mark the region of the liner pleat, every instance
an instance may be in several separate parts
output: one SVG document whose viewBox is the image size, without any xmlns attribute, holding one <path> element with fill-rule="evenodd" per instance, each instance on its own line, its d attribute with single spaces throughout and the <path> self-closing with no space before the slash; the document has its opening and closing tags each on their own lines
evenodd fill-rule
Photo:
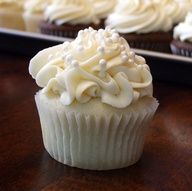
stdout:
<svg viewBox="0 0 192 191">
<path fill-rule="evenodd" d="M 53 104 L 51 105 L 40 96 L 42 94 L 37 94 L 35 98 L 40 118 L 41 125 L 44 145 L 49 154 L 55 159 L 60 162 L 70 166 L 86 169 L 99 170 L 104 170 L 122 168 L 133 164 L 140 159 L 143 149 L 144 141 L 147 129 L 148 122 L 151 120 L 158 106 L 158 102 L 154 99 L 149 107 L 146 108 L 141 106 L 131 109 L 129 113 L 125 114 L 124 113 L 119 115 L 115 113 L 109 115 L 105 114 L 98 116 L 91 114 L 86 114 L 73 111 L 69 112 L 57 108 L 57 106 L 53 107 Z"/>
</svg>

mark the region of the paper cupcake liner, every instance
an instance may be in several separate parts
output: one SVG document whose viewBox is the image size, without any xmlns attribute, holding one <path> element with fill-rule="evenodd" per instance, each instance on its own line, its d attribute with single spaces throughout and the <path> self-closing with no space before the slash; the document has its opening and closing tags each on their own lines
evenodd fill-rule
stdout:
<svg viewBox="0 0 192 191">
<path fill-rule="evenodd" d="M 22 14 L 20 13 L 15 12 L 10 10 L 1 8 L 0 11 L 0 27 L 5 28 L 13 29 L 18 30 L 24 30 L 25 28 L 23 18 L 22 19 Z"/>
<path fill-rule="evenodd" d="M 187 48 L 185 43 L 182 47 L 181 43 L 183 42 L 179 42 L 173 41 L 170 46 L 171 48 L 172 53 L 176 55 L 179 55 L 188 57 L 192 57 L 192 44 L 190 49 L 187 45 Z M 178 45 L 177 43 L 179 43 L 179 47 Z"/>
<path fill-rule="evenodd" d="M 49 154 L 55 159 L 60 162 L 67 165 L 80 168 L 94 170 L 104 170 L 122 168 L 133 164 L 140 159 L 143 149 L 144 141 L 148 123 L 154 114 L 158 106 L 157 100 L 153 100 L 150 105 L 145 108 L 142 103 L 137 107 L 133 109 L 127 114 L 118 115 L 114 113 L 109 115 L 105 114 L 102 116 L 89 115 L 75 112 L 76 111 L 67 112 L 61 109 L 58 109 L 57 104 L 50 104 L 41 97 L 38 93 L 35 98 L 40 118 L 44 145 Z"/>
</svg>

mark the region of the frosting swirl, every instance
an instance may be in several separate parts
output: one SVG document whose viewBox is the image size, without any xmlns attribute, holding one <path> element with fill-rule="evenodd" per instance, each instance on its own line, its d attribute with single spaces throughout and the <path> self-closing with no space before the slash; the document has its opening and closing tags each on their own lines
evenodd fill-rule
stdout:
<svg viewBox="0 0 192 191">
<path fill-rule="evenodd" d="M 187 13 L 191 8 L 191 2 L 188 0 L 181 0 L 183 1 L 179 0 L 153 0 L 159 3 L 161 7 L 161 9 L 165 11 L 168 16 L 172 19 L 173 24 L 176 24 L 180 22 L 184 21 L 185 17 Z"/>
<path fill-rule="evenodd" d="M 108 29 L 96 31 L 91 28 L 79 31 L 77 38 L 69 44 L 69 42 L 44 50 L 38 54 L 30 61 L 29 70 L 30 73 L 38 85 L 43 88 L 43 92 L 49 96 L 59 96 L 61 103 L 65 105 L 69 105 L 76 101 L 81 103 L 85 103 L 94 98 L 101 98 L 101 102 L 117 108 L 124 108 L 133 102 L 144 96 L 152 96 L 152 77 L 148 65 L 147 66 L 143 57 L 135 55 L 131 50 L 125 39 L 119 36 L 115 31 Z"/>
<path fill-rule="evenodd" d="M 116 2 L 118 0 L 110 0 L 110 2 L 107 0 L 92 0 L 93 6 L 94 6 L 94 10 L 96 15 L 99 19 L 103 19 L 107 18 L 108 15 L 113 12 L 114 8 L 115 8 Z"/>
<path fill-rule="evenodd" d="M 178 40 L 183 41 L 192 42 L 192 12 L 189 12 L 186 17 L 184 22 L 181 23 L 177 25 L 174 29 L 174 39 L 180 39 Z"/>
<path fill-rule="evenodd" d="M 156 4 L 151 1 L 147 0 L 148 1 L 140 0 L 131 0 L 133 1 L 128 0 L 122 1 L 124 0 L 120 0 L 114 12 L 110 15 L 109 16 L 105 24 L 111 28 L 114 28 L 119 32 L 123 34 L 126 33 L 147 33 L 161 31 L 167 32 L 168 31 L 172 28 L 172 23 L 170 18 L 168 18 L 166 14 L 162 11 L 159 8 Z"/>
<path fill-rule="evenodd" d="M 46 8 L 51 2 L 53 0 L 29 0 L 25 2 L 24 8 L 26 12 L 33 13 L 38 13 L 42 14 Z"/>
<path fill-rule="evenodd" d="M 57 25 L 61 25 L 65 23 L 76 24 L 86 24 L 93 23 L 97 24 L 100 22 L 99 21 L 94 14 L 94 12 L 89 0 L 75 0 L 77 1 L 69 0 L 56 0 L 46 9 L 45 14 L 45 18 L 50 22 L 52 22 L 56 24 Z"/>
</svg>

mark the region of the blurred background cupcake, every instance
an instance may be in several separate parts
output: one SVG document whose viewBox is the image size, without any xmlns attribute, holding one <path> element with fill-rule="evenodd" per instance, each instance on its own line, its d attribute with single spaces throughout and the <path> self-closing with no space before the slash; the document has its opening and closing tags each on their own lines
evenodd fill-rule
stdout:
<svg viewBox="0 0 192 191">
<path fill-rule="evenodd" d="M 186 17 L 185 21 L 177 25 L 174 29 L 174 39 L 171 44 L 171 49 L 174 55 L 175 54 L 181 55 L 185 56 L 192 57 L 192 12 L 189 12 L 187 16 Z"/>
<path fill-rule="evenodd" d="M 25 29 L 24 24 L 23 18 L 22 16 L 23 12 L 23 8 L 24 0 L 0 0 L 0 27 L 6 28 L 19 30 L 23 30 Z"/>
<path fill-rule="evenodd" d="M 93 5 L 96 16 L 101 20 L 101 25 L 104 29 L 105 24 L 104 26 L 104 23 L 109 14 L 112 13 L 118 0 L 109 0 L 111 1 L 107 0 L 91 0 L 92 5 Z"/>
<path fill-rule="evenodd" d="M 24 6 L 24 12 L 23 16 L 25 24 L 26 31 L 33 32 L 39 32 L 39 25 L 43 19 L 44 10 L 45 10 L 47 6 L 51 3 L 52 0 L 27 0 Z"/>
<path fill-rule="evenodd" d="M 79 30 L 84 29 L 90 26 L 96 29 L 100 28 L 100 23 L 99 19 L 95 16 L 93 7 L 91 4 L 90 0 L 56 0 L 49 6 L 48 6 L 45 12 L 45 20 L 41 23 L 40 28 L 41 32 L 44 34 L 54 35 L 59 36 L 70 37 L 72 38 L 76 36 Z"/>
<path fill-rule="evenodd" d="M 170 18 L 171 18 L 174 25 L 178 24 L 180 22 L 184 21 L 186 15 L 188 11 L 192 9 L 192 4 L 190 0 L 154 0 L 154 2 L 157 2 L 162 10 L 163 11 L 165 11 L 169 17 Z"/>
<path fill-rule="evenodd" d="M 129 43 L 133 48 L 138 48 L 166 52 L 170 52 L 170 49 L 169 45 L 171 41 L 172 37 L 170 32 L 172 28 L 172 20 L 167 16 L 166 12 L 161 10 L 158 4 L 153 1 L 147 0 L 119 0 L 114 12 L 110 14 L 106 22 L 106 26 L 117 30 Z"/>
</svg>

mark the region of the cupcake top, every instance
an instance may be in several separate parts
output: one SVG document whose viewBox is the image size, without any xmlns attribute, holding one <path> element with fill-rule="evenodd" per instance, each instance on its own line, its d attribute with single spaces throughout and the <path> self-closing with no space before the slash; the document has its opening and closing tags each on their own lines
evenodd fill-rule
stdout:
<svg viewBox="0 0 192 191">
<path fill-rule="evenodd" d="M 26 12 L 33 13 L 42 14 L 46 8 L 51 2 L 53 0 L 27 0 L 25 3 L 24 8 Z"/>
<path fill-rule="evenodd" d="M 184 22 L 181 23 L 177 25 L 174 29 L 174 39 L 179 39 L 181 41 L 191 42 L 192 44 L 192 12 L 189 12 L 186 17 Z"/>
<path fill-rule="evenodd" d="M 152 77 L 144 58 L 135 54 L 130 48 L 125 39 L 119 36 L 119 34 L 112 30 L 108 29 L 96 31 L 91 28 L 79 31 L 77 38 L 71 42 L 66 42 L 61 45 L 42 51 L 31 60 L 29 68 L 29 72 L 36 81 L 37 85 L 43 88 L 43 93 L 50 97 L 57 96 L 63 105 L 69 105 L 76 101 L 80 103 L 85 103 L 94 98 L 100 98 L 101 102 L 112 106 L 116 108 L 124 108 L 144 96 L 152 96 Z"/>
<path fill-rule="evenodd" d="M 116 2 L 118 0 L 109 0 L 111 1 L 107 0 L 91 0 L 91 3 L 93 3 L 94 9 L 96 15 L 99 19 L 103 19 L 107 18 L 108 15 L 113 12 L 114 8 L 115 8 Z"/>
<path fill-rule="evenodd" d="M 119 0 L 119 2 L 114 12 L 110 15 L 109 16 L 105 24 L 111 28 L 114 28 L 119 32 L 123 34 L 128 33 L 147 33 L 161 31 L 165 32 L 169 31 L 172 27 L 172 22 L 163 11 L 159 9 L 159 6 L 154 3 L 150 0 Z"/>
<path fill-rule="evenodd" d="M 66 23 L 73 24 L 88 24 L 93 23 L 97 24 L 100 22 L 99 21 L 94 14 L 94 12 L 90 2 L 90 0 L 54 0 L 52 4 L 49 6 L 48 7 L 45 12 L 45 19 L 52 23 L 54 23 L 57 25 L 62 25 Z"/>
<path fill-rule="evenodd" d="M 0 7 L 4 8 L 8 8 L 12 10 L 23 10 L 24 0 L 0 0 Z"/>
<path fill-rule="evenodd" d="M 157 2 L 161 5 L 161 9 L 165 11 L 167 14 L 172 20 L 173 24 L 176 24 L 183 21 L 184 20 L 187 13 L 191 7 L 192 6 L 190 0 L 153 0 Z"/>
</svg>

